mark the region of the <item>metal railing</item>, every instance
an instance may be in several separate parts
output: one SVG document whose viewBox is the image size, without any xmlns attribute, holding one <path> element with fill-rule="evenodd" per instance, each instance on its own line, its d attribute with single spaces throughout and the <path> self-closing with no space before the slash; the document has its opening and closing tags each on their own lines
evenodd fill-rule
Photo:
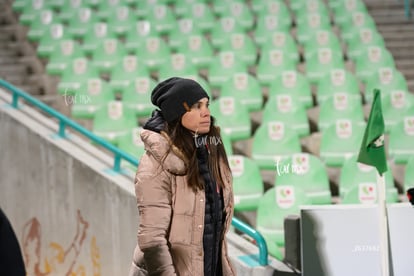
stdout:
<svg viewBox="0 0 414 276">
<path fill-rule="evenodd" d="M 114 159 L 113 170 L 119 173 L 121 170 L 121 160 L 123 159 L 135 166 L 138 166 L 138 160 L 133 156 L 121 150 L 117 147 L 102 138 L 97 136 L 79 124 L 47 105 L 23 91 L 0 78 L 0 85 L 8 90 L 12 93 L 12 100 L 11 107 L 18 109 L 19 107 L 19 98 L 23 99 L 28 103 L 57 119 L 59 122 L 58 136 L 63 138 L 67 138 L 66 133 L 66 126 L 78 132 L 97 144 L 105 148 L 114 154 Z M 232 218 L 232 224 L 235 228 L 253 238 L 256 242 L 259 249 L 259 261 L 260 265 L 268 265 L 268 252 L 266 243 L 262 235 L 248 225 L 236 218 Z"/>
</svg>

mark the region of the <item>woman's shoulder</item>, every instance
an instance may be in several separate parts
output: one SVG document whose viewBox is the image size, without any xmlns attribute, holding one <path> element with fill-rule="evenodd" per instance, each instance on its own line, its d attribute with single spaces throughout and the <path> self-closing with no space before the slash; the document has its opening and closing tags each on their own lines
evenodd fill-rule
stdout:
<svg viewBox="0 0 414 276">
<path fill-rule="evenodd" d="M 146 154 L 156 161 L 164 169 L 174 174 L 185 174 L 186 170 L 186 161 L 184 155 L 177 148 L 172 145 L 167 134 L 164 132 L 160 132 L 160 133 L 150 130 L 145 129 L 141 131 L 141 138 L 145 146 Z M 146 162 L 144 157 L 140 162 Z"/>
</svg>

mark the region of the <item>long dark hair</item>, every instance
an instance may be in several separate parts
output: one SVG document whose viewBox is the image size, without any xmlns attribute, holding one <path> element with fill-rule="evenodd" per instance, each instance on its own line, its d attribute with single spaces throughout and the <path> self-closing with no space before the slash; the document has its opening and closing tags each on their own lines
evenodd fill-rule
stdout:
<svg viewBox="0 0 414 276">
<path fill-rule="evenodd" d="M 197 147 L 195 141 L 194 134 L 181 124 L 181 118 L 167 123 L 166 124 L 165 130 L 171 140 L 172 144 L 182 152 L 187 160 L 188 164 L 186 164 L 188 169 L 187 178 L 189 186 L 195 190 L 200 190 L 204 189 L 204 182 L 201 178 L 199 170 L 197 155 Z M 211 172 L 217 184 L 222 188 L 224 188 L 224 183 L 221 172 L 224 169 L 219 166 L 224 163 L 226 170 L 230 170 L 226 152 L 225 151 L 224 145 L 221 141 L 221 137 L 219 128 L 215 126 L 215 119 L 211 115 L 210 131 L 206 134 L 209 152 L 208 162 Z M 210 139 L 213 139 L 214 143 L 209 143 Z M 171 151 L 172 147 L 168 150 Z"/>
</svg>

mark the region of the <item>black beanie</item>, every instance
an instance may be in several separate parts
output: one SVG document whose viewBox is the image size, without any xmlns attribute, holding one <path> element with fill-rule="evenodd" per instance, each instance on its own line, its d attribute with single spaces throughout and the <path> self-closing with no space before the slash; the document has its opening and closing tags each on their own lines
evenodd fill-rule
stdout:
<svg viewBox="0 0 414 276">
<path fill-rule="evenodd" d="M 151 102 L 158 107 L 159 107 L 163 116 L 166 121 L 170 122 L 181 117 L 196 102 L 205 97 L 209 98 L 207 92 L 194 80 L 176 77 L 172 77 L 161 82 L 153 89 L 151 96 Z"/>
</svg>

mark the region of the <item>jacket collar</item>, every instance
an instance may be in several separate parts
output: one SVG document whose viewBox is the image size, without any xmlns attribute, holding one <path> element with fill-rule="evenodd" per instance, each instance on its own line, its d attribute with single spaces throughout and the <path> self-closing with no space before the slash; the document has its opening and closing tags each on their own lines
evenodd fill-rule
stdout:
<svg viewBox="0 0 414 276">
<path fill-rule="evenodd" d="M 165 169 L 171 173 L 179 175 L 184 175 L 187 171 L 187 166 L 188 162 L 181 150 L 172 144 L 170 139 L 166 133 L 162 131 L 160 133 L 147 129 L 141 130 L 141 138 L 145 145 L 146 151 L 150 153 L 154 157 L 156 161 L 160 163 L 163 167 Z M 170 147 L 172 151 L 168 152 Z"/>
</svg>

